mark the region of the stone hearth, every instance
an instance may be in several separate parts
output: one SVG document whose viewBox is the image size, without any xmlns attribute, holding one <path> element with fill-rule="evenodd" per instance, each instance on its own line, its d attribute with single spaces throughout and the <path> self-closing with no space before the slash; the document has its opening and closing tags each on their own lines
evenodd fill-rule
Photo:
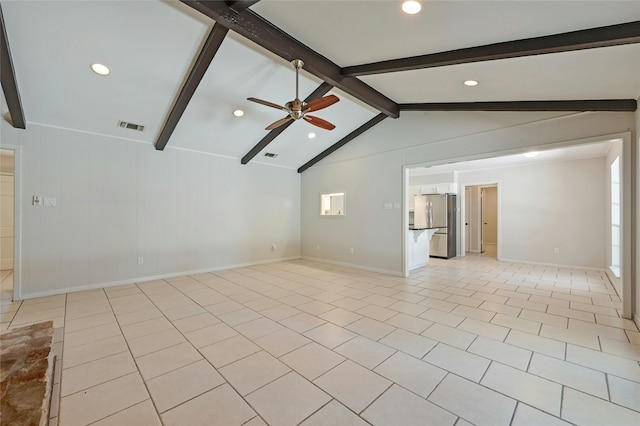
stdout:
<svg viewBox="0 0 640 426">
<path fill-rule="evenodd" d="M 9 424 L 18 426 L 27 425 L 46 425 L 48 421 L 48 415 L 53 375 L 53 360 L 52 343 L 54 330 L 52 321 L 32 325 L 14 329 L 0 335 L 0 357 L 1 361 L 0 378 L 2 424 Z"/>
</svg>

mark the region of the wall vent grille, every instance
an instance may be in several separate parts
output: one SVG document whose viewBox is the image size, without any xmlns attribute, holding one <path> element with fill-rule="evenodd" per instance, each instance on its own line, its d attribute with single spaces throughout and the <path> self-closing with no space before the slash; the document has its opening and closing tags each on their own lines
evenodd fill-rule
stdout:
<svg viewBox="0 0 640 426">
<path fill-rule="evenodd" d="M 128 122 L 120 121 L 118 123 L 118 127 L 123 128 L 135 130 L 139 131 L 143 131 L 145 126 L 137 124 Z"/>
<path fill-rule="evenodd" d="M 263 155 L 270 158 L 274 158 L 278 156 L 278 154 L 272 153 L 266 153 Z"/>
</svg>

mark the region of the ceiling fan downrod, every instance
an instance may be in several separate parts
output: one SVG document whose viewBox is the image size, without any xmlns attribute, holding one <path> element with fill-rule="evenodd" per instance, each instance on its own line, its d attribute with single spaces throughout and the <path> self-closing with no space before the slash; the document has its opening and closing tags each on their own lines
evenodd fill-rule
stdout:
<svg viewBox="0 0 640 426">
<path fill-rule="evenodd" d="M 295 69 L 296 75 L 296 88 L 295 99 L 288 104 L 290 111 L 290 115 L 294 120 L 298 120 L 303 118 L 304 114 L 302 110 L 303 106 L 303 102 L 299 98 L 299 70 L 303 67 L 304 63 L 301 59 L 295 59 L 291 61 L 291 63 Z"/>
</svg>

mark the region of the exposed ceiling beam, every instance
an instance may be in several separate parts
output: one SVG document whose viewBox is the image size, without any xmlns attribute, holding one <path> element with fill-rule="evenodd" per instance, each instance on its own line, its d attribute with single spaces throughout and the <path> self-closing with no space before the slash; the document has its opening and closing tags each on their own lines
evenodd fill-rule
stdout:
<svg viewBox="0 0 640 426">
<path fill-rule="evenodd" d="M 241 159 L 241 164 L 246 164 L 250 161 L 270 143 L 293 123 L 295 121 L 291 121 L 272 130 L 257 144 Z M 324 82 L 306 98 L 304 100 L 305 104 L 315 99 L 322 97 L 332 89 L 331 85 L 325 82 Z"/>
<path fill-rule="evenodd" d="M 408 103 L 399 105 L 401 111 L 532 111 L 598 111 L 621 112 L 632 112 L 637 110 L 637 101 L 634 99 L 606 99 L 604 100 L 557 100 L 535 101 L 477 102 L 431 103 Z"/>
<path fill-rule="evenodd" d="M 11 121 L 14 128 L 26 129 L 26 124 L 20 97 L 7 36 L 2 10 L 0 5 L 0 80 L 11 118 Z"/>
<path fill-rule="evenodd" d="M 355 130 L 350 133 L 339 141 L 322 152 L 306 163 L 298 169 L 298 173 L 301 173 L 337 150 L 349 142 L 359 136 L 385 119 L 387 115 L 381 113 L 376 116 Z"/>
<path fill-rule="evenodd" d="M 412 70 L 485 61 L 580 50 L 585 49 L 614 46 L 626 44 L 640 43 L 640 21 L 626 23 L 551 35 L 524 39 L 430 54 L 397 59 L 347 67 L 342 70 L 344 76 L 368 75 Z"/>
<path fill-rule="evenodd" d="M 294 38 L 249 9 L 239 14 L 223 2 L 217 1 L 193 0 L 180 0 L 184 3 L 237 33 L 289 62 L 294 59 L 302 59 L 305 64 L 303 68 L 307 71 L 326 82 L 367 104 L 388 116 L 395 118 L 399 117 L 399 111 L 396 103 L 357 78 L 342 75 L 341 68 L 331 61 Z"/>
<path fill-rule="evenodd" d="M 170 113 L 166 119 L 162 130 L 155 144 L 156 150 L 164 150 L 167 143 L 198 86 L 228 32 L 228 28 L 222 25 L 215 23 L 212 29 L 177 98 Z"/>
</svg>

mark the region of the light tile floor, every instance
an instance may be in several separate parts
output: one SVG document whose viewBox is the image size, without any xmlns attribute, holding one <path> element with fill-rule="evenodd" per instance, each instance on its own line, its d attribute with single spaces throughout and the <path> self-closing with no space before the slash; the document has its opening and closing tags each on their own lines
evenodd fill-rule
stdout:
<svg viewBox="0 0 640 426">
<path fill-rule="evenodd" d="M 189 276 L 17 302 L 2 298 L 2 330 L 52 318 L 57 328 L 55 350 L 62 357 L 52 409 L 52 425 L 148 425 L 367 425 L 529 425 L 533 424 L 640 425 L 640 334 L 632 321 L 621 318 L 621 302 L 601 271 L 500 262 L 489 256 L 471 255 L 447 260 L 434 259 L 406 279 L 336 266 L 299 260 Z"/>
</svg>

